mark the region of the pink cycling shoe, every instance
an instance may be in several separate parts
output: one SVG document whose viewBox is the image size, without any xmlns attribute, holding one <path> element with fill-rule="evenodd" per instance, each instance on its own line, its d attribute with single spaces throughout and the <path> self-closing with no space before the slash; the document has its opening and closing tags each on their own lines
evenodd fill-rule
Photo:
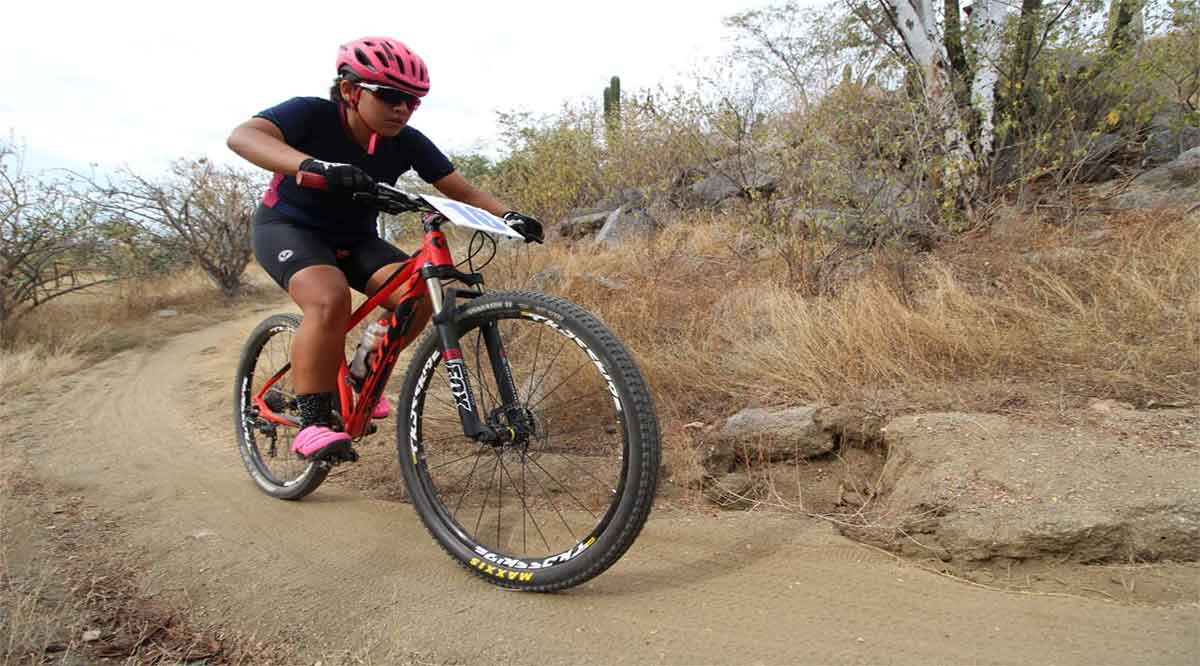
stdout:
<svg viewBox="0 0 1200 666">
<path fill-rule="evenodd" d="M 351 450 L 352 440 L 346 433 L 333 430 L 325 425 L 311 425 L 300 430 L 292 444 L 292 451 L 304 458 L 325 458 L 335 455 L 349 452 Z"/>
<path fill-rule="evenodd" d="M 391 405 L 386 396 L 381 396 L 371 413 L 371 419 L 384 419 L 389 417 L 391 413 Z"/>
</svg>

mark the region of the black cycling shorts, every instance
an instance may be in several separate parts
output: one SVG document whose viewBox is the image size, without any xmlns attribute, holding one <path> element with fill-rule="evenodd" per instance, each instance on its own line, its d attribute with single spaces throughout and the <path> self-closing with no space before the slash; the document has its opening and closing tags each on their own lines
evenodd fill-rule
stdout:
<svg viewBox="0 0 1200 666">
<path fill-rule="evenodd" d="M 335 266 L 343 272 L 350 287 L 365 294 L 369 278 L 383 266 L 408 260 L 408 255 L 386 241 L 376 236 L 341 239 L 296 224 L 293 220 L 266 206 L 260 204 L 253 215 L 252 240 L 255 259 L 285 291 L 292 276 L 301 269 L 317 265 Z"/>
</svg>

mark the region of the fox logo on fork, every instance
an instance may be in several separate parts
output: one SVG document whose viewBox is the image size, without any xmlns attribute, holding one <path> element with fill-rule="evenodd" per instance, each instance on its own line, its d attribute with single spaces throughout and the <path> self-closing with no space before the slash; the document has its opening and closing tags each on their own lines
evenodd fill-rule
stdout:
<svg viewBox="0 0 1200 666">
<path fill-rule="evenodd" d="M 451 390 L 457 405 L 460 409 L 469 412 L 473 411 L 470 395 L 467 387 L 464 369 L 464 363 L 460 360 L 454 360 L 448 362 L 446 367 L 451 385 Z"/>
</svg>

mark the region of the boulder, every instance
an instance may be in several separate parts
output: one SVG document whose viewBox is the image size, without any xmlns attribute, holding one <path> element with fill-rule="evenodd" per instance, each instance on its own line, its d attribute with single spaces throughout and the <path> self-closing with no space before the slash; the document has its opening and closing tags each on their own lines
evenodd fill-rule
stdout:
<svg viewBox="0 0 1200 666">
<path fill-rule="evenodd" d="M 1193 205 L 1200 202 L 1200 146 L 1190 149 L 1166 164 L 1142 173 L 1133 181 L 1128 189 L 1115 199 L 1120 208 L 1150 208 L 1175 205 Z"/>
<path fill-rule="evenodd" d="M 1125 139 L 1119 134 L 1112 133 L 1101 135 L 1081 146 L 1083 150 L 1078 179 L 1082 182 L 1100 182 L 1112 179 L 1120 175 L 1116 167 L 1116 163 L 1125 149 L 1126 143 Z"/>
<path fill-rule="evenodd" d="M 587 237 L 597 232 L 603 225 L 605 221 L 612 211 L 607 210 L 597 212 L 585 213 L 568 218 L 559 225 L 559 234 L 563 237 L 574 240 L 579 240 Z"/>
<path fill-rule="evenodd" d="M 723 202 L 735 197 L 750 198 L 772 193 L 777 189 L 780 180 L 778 170 L 765 159 L 756 160 L 732 158 L 707 168 L 694 168 L 686 169 L 674 179 L 675 186 L 669 195 L 670 200 L 683 209 L 716 208 Z"/>
<path fill-rule="evenodd" d="M 814 419 L 819 407 L 804 406 L 772 411 L 760 408 L 744 409 L 728 419 L 723 427 L 710 438 L 704 458 L 705 467 L 716 472 L 729 471 L 737 464 L 739 456 L 751 457 L 766 462 L 773 462 L 813 458 L 831 452 L 834 447 L 834 437 Z"/>
<path fill-rule="evenodd" d="M 1186 108 L 1166 109 L 1154 116 L 1148 126 L 1143 151 L 1143 166 L 1153 167 L 1170 162 L 1185 152 L 1200 145 L 1200 131 L 1195 114 L 1189 114 Z"/>
<path fill-rule="evenodd" d="M 605 245 L 609 247 L 615 247 L 626 241 L 634 238 L 645 239 L 652 237 L 658 225 L 643 206 L 632 204 L 628 204 L 613 211 L 607 216 L 595 239 L 596 245 Z"/>
<path fill-rule="evenodd" d="M 559 266 L 551 265 L 540 271 L 530 278 L 530 283 L 533 288 L 539 291 L 553 290 L 562 282 L 563 276 L 563 271 Z"/>
<path fill-rule="evenodd" d="M 1026 421 L 993 414 L 938 413 L 898 417 L 883 429 L 888 458 L 881 477 L 882 498 L 871 528 L 849 528 L 852 536 L 905 552 L 956 561 L 1048 557 L 1083 563 L 1169 559 L 1200 560 L 1200 419 L 1181 411 L 1180 421 L 1191 425 L 1171 431 L 1166 441 L 1149 419 L 1159 417 L 1124 410 L 1092 418 L 1108 420 L 1089 428 Z"/>
</svg>

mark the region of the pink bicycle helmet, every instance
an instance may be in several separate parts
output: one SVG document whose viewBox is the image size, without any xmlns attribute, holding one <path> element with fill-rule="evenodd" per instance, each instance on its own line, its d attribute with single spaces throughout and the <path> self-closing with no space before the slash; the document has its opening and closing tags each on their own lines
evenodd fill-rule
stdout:
<svg viewBox="0 0 1200 666">
<path fill-rule="evenodd" d="M 340 45 L 336 66 L 339 75 L 351 75 L 359 80 L 397 88 L 419 97 L 425 96 L 429 90 L 430 82 L 427 68 L 423 60 L 399 41 L 385 37 L 366 37 Z"/>
</svg>

